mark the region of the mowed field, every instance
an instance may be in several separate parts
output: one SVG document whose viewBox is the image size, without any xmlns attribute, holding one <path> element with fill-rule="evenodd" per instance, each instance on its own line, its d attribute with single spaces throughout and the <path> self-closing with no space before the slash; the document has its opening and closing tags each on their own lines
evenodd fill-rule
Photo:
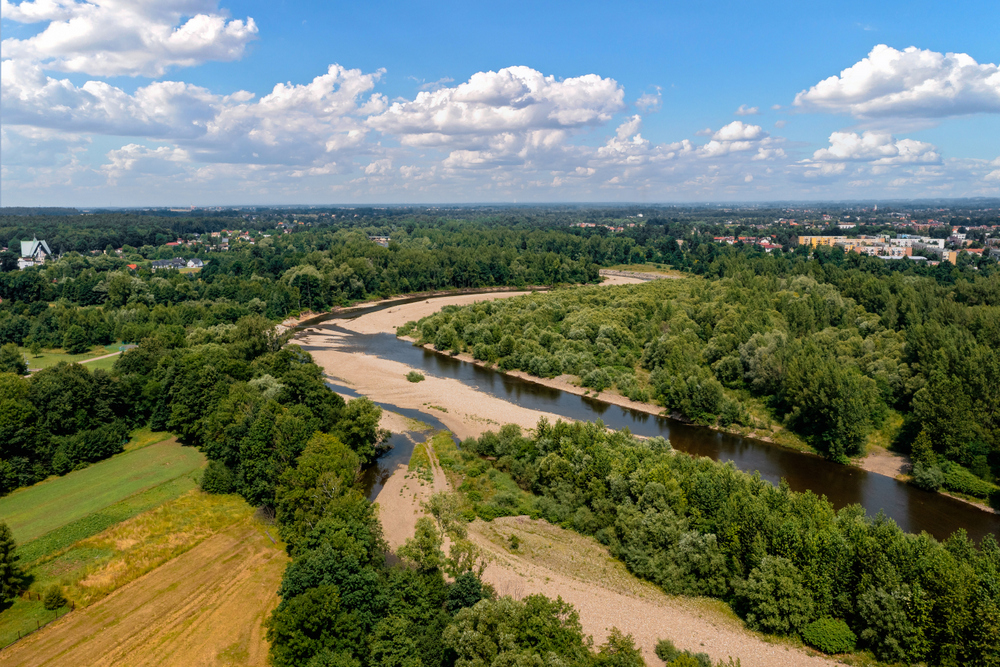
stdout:
<svg viewBox="0 0 1000 667">
<path fill-rule="evenodd" d="M 278 601 L 277 592 L 287 559 L 281 544 L 273 542 L 249 505 L 239 497 L 204 494 L 195 487 L 205 459 L 199 451 L 180 445 L 166 433 L 137 432 L 126 453 L 60 478 L 55 478 L 0 499 L 0 515 L 12 525 L 35 599 L 22 597 L 0 613 L 0 647 L 43 624 L 61 618 L 0 651 L 0 664 L 128 665 L 133 664 L 184 665 L 266 664 L 267 647 L 262 623 Z M 45 611 L 36 594 L 57 583 L 76 610 Z"/>
<path fill-rule="evenodd" d="M 0 515 L 10 526 L 18 543 L 23 545 L 39 537 L 117 503 L 133 495 L 190 474 L 202 467 L 205 461 L 204 455 L 192 447 L 181 447 L 174 438 L 113 457 L 77 471 L 16 491 L 0 500 Z"/>
<path fill-rule="evenodd" d="M 37 665 L 69 665 L 80 667 L 95 665 L 266 665 L 267 647 L 262 623 L 279 600 L 276 594 L 288 557 L 270 541 L 262 528 L 246 515 L 191 548 L 88 607 L 73 612 L 1 652 L 0 661 L 6 667 Z"/>
</svg>

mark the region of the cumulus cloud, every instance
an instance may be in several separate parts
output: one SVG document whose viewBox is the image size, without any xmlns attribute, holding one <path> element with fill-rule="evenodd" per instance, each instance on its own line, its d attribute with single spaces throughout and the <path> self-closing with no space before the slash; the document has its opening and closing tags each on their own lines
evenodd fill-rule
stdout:
<svg viewBox="0 0 1000 667">
<path fill-rule="evenodd" d="M 759 107 L 749 107 L 743 103 L 734 113 L 739 116 L 758 115 L 759 113 Z"/>
<path fill-rule="evenodd" d="M 362 119 L 385 108 L 385 98 L 377 94 L 362 99 L 380 77 L 382 72 L 368 74 L 334 65 L 307 84 L 280 84 L 259 100 L 245 90 L 223 97 L 204 88 L 181 82 L 154 82 L 130 94 L 103 81 L 89 81 L 78 87 L 69 80 L 48 77 L 39 65 L 9 60 L 0 63 L 0 97 L 4 110 L 4 123 L 65 131 L 139 137 L 175 142 L 200 161 L 290 164 L 305 164 L 329 159 L 344 151 L 360 149 L 368 132 Z"/>
<path fill-rule="evenodd" d="M 527 67 L 517 66 L 494 71 L 476 73 L 468 81 L 457 86 L 419 93 L 414 100 L 393 103 L 387 110 L 369 119 L 368 125 L 384 134 L 397 136 L 405 146 L 438 146 L 456 149 L 479 150 L 497 142 L 507 142 L 510 134 L 522 137 L 532 133 L 559 133 L 604 123 L 624 107 L 624 91 L 614 80 L 593 74 L 560 80 Z"/>
<path fill-rule="evenodd" d="M 860 118 L 883 117 L 907 117 L 934 118 L 983 112 L 1000 113 L 1000 68 L 996 64 L 980 63 L 965 53 L 942 53 L 910 47 L 902 51 L 881 44 L 874 47 L 867 57 L 841 72 L 796 95 L 794 104 L 802 110 L 847 113 Z"/>
<path fill-rule="evenodd" d="M 22 23 L 48 23 L 44 30 L 26 39 L 5 38 L 0 45 L 3 58 L 40 63 L 47 69 L 101 76 L 138 75 L 157 77 L 174 67 L 189 67 L 209 61 L 234 61 L 243 56 L 249 43 L 257 37 L 258 29 L 253 19 L 229 19 L 218 10 L 218 0 L 38 0 L 15 3 L 0 0 L 0 10 L 4 19 Z"/>
<path fill-rule="evenodd" d="M 910 139 L 897 139 L 888 133 L 867 131 L 861 134 L 849 132 L 835 132 L 830 135 L 830 147 L 820 149 L 814 152 L 812 160 L 818 162 L 869 162 L 875 165 L 920 164 L 939 164 L 942 158 L 933 144 Z"/>
<path fill-rule="evenodd" d="M 746 124 L 741 121 L 733 121 L 723 127 L 713 134 L 713 140 L 722 141 L 756 140 L 769 136 L 763 130 L 761 126 L 756 125 Z"/>
</svg>

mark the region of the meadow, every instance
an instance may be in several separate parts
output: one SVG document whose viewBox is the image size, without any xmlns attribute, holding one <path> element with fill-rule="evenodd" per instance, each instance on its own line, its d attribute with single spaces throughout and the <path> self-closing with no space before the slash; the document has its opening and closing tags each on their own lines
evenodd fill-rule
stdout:
<svg viewBox="0 0 1000 667">
<path fill-rule="evenodd" d="M 61 362 L 76 363 L 86 363 L 91 370 L 95 368 L 103 368 L 109 371 L 116 357 L 110 357 L 93 362 L 89 361 L 102 356 L 119 352 L 121 343 L 116 342 L 108 345 L 96 345 L 86 352 L 78 354 L 70 354 L 59 348 L 42 349 L 38 356 L 32 355 L 28 347 L 20 347 L 19 351 L 27 358 L 29 369 L 38 370 L 56 365 Z"/>
<path fill-rule="evenodd" d="M 54 478 L 14 492 L 0 499 L 0 514 L 11 528 L 18 543 L 22 545 L 118 503 L 129 497 L 190 474 L 201 468 L 205 460 L 204 455 L 195 449 L 181 446 L 174 440 L 168 440 L 116 456 L 58 478 Z"/>
</svg>

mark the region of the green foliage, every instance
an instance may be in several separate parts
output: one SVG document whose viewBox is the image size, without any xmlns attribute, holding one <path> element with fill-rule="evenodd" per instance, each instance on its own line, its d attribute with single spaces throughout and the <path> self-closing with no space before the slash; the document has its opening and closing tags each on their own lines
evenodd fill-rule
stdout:
<svg viewBox="0 0 1000 667">
<path fill-rule="evenodd" d="M 67 330 L 63 338 L 62 345 L 69 354 L 80 354 L 88 351 L 90 347 L 90 343 L 89 338 L 85 330 L 80 325 L 72 325 Z"/>
<path fill-rule="evenodd" d="M 812 597 L 803 584 L 802 574 L 792 562 L 785 558 L 773 556 L 765 556 L 737 591 L 738 608 L 751 628 L 770 634 L 793 634 L 798 632 L 813 618 L 814 608 Z"/>
<path fill-rule="evenodd" d="M 20 590 L 23 579 L 23 574 L 18 564 L 17 546 L 12 532 L 6 522 L 0 520 L 0 606 L 4 605 L 15 597 Z"/>
<path fill-rule="evenodd" d="M 234 488 L 234 481 L 232 472 L 225 464 L 220 461 L 210 461 L 207 466 L 203 474 L 200 484 L 200 488 L 207 493 L 222 494 L 227 494 L 232 492 Z"/>
<path fill-rule="evenodd" d="M 605 667 L 645 667 L 645 662 L 642 656 L 642 652 L 635 645 L 634 638 L 621 632 L 618 628 L 613 627 L 610 631 L 606 642 L 599 647 L 594 665 Z"/>
<path fill-rule="evenodd" d="M 19 375 L 23 375 L 27 374 L 28 366 L 17 345 L 13 343 L 8 343 L 0 346 L 0 373 L 13 373 Z"/>
<path fill-rule="evenodd" d="M 462 609 L 445 631 L 443 637 L 444 645 L 456 653 L 455 667 L 470 667 L 481 664 L 519 664 L 536 656 L 550 662 L 555 658 L 571 664 L 586 664 L 590 655 L 576 611 L 560 598 L 554 601 L 539 595 L 531 595 L 518 602 L 509 596 L 491 600 L 484 600 L 472 607 Z"/>
<path fill-rule="evenodd" d="M 68 602 L 63 593 L 61 586 L 57 584 L 53 584 L 46 589 L 43 598 L 43 605 L 46 610 L 55 610 L 65 606 Z"/>
<path fill-rule="evenodd" d="M 827 617 L 823 617 L 803 627 L 801 634 L 804 642 L 828 654 L 845 653 L 854 650 L 857 638 L 844 621 Z"/>
<path fill-rule="evenodd" d="M 987 499 L 998 490 L 997 486 L 978 477 L 962 466 L 956 463 L 947 461 L 942 464 L 943 480 L 942 484 L 947 490 L 972 496 L 983 499 Z"/>
<path fill-rule="evenodd" d="M 912 483 L 918 487 L 928 491 L 937 491 L 944 484 L 944 474 L 940 466 L 927 464 L 918 459 L 913 465 L 912 473 L 913 477 Z"/>
<path fill-rule="evenodd" d="M 417 371 L 411 371 L 407 373 L 406 378 L 409 382 L 416 383 L 424 380 L 425 376 L 421 373 Z"/>
<path fill-rule="evenodd" d="M 693 653 L 687 650 L 681 651 L 668 639 L 660 639 L 657 643 L 654 650 L 656 656 L 661 660 L 674 667 L 712 667 L 712 663 L 710 657 L 705 653 Z"/>
<path fill-rule="evenodd" d="M 635 573 L 669 592 L 727 598 L 751 628 L 774 634 L 800 634 L 816 618 L 842 618 L 861 645 L 887 660 L 921 660 L 944 665 L 953 658 L 964 664 L 985 664 L 1000 645 L 987 629 L 1000 628 L 1000 608 L 991 591 L 1000 571 L 1000 548 L 992 536 L 985 537 L 978 551 L 960 532 L 943 544 L 926 535 L 906 534 L 883 516 L 868 517 L 857 505 L 835 512 L 829 502 L 811 493 L 794 493 L 784 483 L 777 487 L 725 464 L 674 452 L 660 439 L 641 440 L 624 433 L 608 432 L 601 423 L 549 423 L 542 419 L 528 438 L 511 429 L 464 441 L 461 451 L 493 456 L 495 461 L 468 462 L 461 490 L 470 501 L 473 491 L 488 499 L 498 481 L 512 477 L 535 495 L 530 513 L 595 537 Z M 479 502 L 476 509 L 500 507 L 494 502 Z"/>
<path fill-rule="evenodd" d="M 267 638 L 271 645 L 270 661 L 277 667 L 296 667 L 306 664 L 315 656 L 322 653 L 346 653 L 352 657 L 361 646 L 362 632 L 356 614 L 344 611 L 341 607 L 339 590 L 333 586 L 320 586 L 309 589 L 278 608 L 266 622 Z"/>
</svg>

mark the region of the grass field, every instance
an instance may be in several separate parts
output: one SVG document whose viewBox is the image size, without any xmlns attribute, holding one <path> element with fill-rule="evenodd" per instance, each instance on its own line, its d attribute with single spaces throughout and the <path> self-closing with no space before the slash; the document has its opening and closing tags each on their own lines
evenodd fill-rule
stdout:
<svg viewBox="0 0 1000 667">
<path fill-rule="evenodd" d="M 14 492 L 0 500 L 0 512 L 12 530 L 18 543 L 22 545 L 118 503 L 129 497 L 165 483 L 191 474 L 204 465 L 205 457 L 195 449 L 181 446 L 174 439 L 121 454 L 83 469 Z"/>
<path fill-rule="evenodd" d="M 106 346 L 95 346 L 85 353 L 73 355 L 67 353 L 60 348 L 43 349 L 38 357 L 33 356 L 26 347 L 19 348 L 21 353 L 26 357 L 30 369 L 34 370 L 54 366 L 63 361 L 70 362 L 82 362 L 96 357 L 118 352 L 121 344 L 117 342 Z M 115 357 L 111 357 L 107 360 L 102 360 L 88 364 L 88 368 L 102 367 L 109 368 Z"/>
</svg>

